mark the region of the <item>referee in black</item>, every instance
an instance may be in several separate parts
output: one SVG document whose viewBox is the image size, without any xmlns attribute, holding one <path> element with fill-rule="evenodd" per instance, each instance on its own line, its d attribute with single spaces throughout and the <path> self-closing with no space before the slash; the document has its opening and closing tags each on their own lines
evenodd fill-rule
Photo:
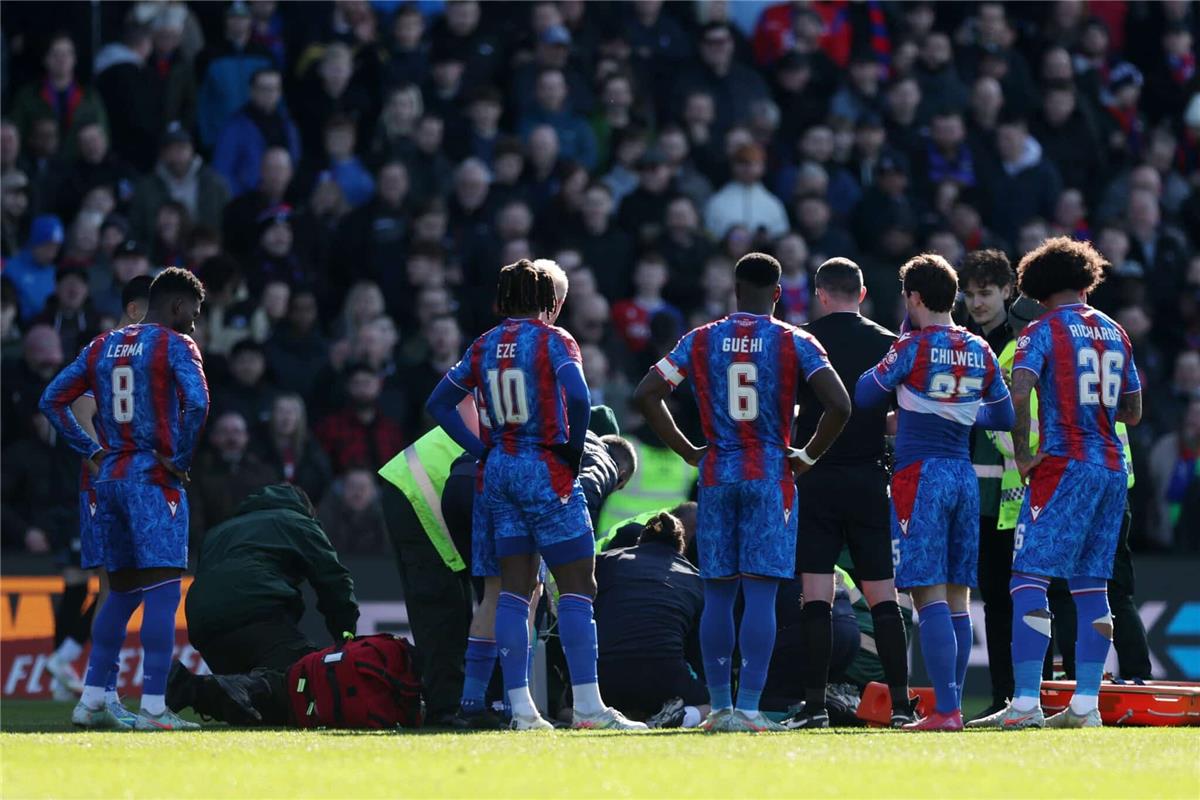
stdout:
<svg viewBox="0 0 1200 800">
<path fill-rule="evenodd" d="M 832 603 L 834 596 L 834 566 L 844 546 L 849 547 L 857 583 L 871 608 L 876 647 L 891 692 L 893 726 L 914 721 L 908 699 L 907 642 L 894 583 L 888 492 L 889 473 L 885 455 L 886 408 L 861 409 L 856 406 L 840 437 L 811 469 L 798 479 L 799 520 L 798 525 L 797 572 L 802 574 L 803 622 L 807 639 L 805 674 L 806 701 L 803 708 L 783 723 L 789 728 L 828 727 L 825 696 L 832 644 Z M 804 326 L 826 348 L 831 364 L 847 387 L 886 356 L 897 335 L 858 313 L 866 292 L 860 267 L 844 257 L 825 260 L 815 275 L 816 295 L 826 315 Z M 806 388 L 802 391 L 797 441 L 803 441 L 814 430 L 822 408 Z"/>
</svg>

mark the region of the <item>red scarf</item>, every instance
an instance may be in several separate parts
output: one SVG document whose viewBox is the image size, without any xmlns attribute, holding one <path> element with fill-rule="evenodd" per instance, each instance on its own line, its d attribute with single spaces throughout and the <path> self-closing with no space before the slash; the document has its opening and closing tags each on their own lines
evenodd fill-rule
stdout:
<svg viewBox="0 0 1200 800">
<path fill-rule="evenodd" d="M 50 83 L 48 78 L 43 83 L 41 91 L 41 97 L 63 123 L 63 134 L 71 128 L 73 116 L 83 99 L 83 91 L 74 80 L 67 91 L 66 108 L 60 108 L 58 101 L 59 94 Z"/>
</svg>

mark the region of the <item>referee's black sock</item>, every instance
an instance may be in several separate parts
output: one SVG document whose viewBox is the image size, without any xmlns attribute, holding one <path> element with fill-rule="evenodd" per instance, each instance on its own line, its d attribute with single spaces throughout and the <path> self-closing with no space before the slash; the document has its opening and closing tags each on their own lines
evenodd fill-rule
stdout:
<svg viewBox="0 0 1200 800">
<path fill-rule="evenodd" d="M 65 639 L 69 637 L 73 638 L 81 644 L 86 644 L 89 635 L 81 635 L 82 620 L 86 617 L 89 629 L 91 618 L 86 616 L 82 608 L 87 600 L 88 588 L 86 581 L 81 583 L 70 583 L 66 584 L 55 612 L 55 630 L 54 643 L 56 648 L 62 644 Z"/>
<path fill-rule="evenodd" d="M 889 689 L 894 712 L 909 712 L 908 688 L 907 645 L 903 619 L 897 601 L 886 601 L 874 605 L 871 609 L 874 626 L 874 636 L 877 650 Z"/>
<path fill-rule="evenodd" d="M 806 601 L 802 609 L 806 642 L 806 660 L 804 670 L 804 683 L 806 692 L 805 711 L 811 714 L 826 709 L 826 688 L 832 648 L 832 621 L 831 604 L 824 601 Z"/>
</svg>

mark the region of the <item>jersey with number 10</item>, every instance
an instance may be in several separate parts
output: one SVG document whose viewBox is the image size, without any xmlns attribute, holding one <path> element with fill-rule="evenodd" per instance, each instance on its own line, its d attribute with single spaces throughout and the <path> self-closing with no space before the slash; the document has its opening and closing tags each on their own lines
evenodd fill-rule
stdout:
<svg viewBox="0 0 1200 800">
<path fill-rule="evenodd" d="M 668 355 L 654 365 L 659 375 L 674 387 L 690 377 L 708 450 L 701 464 L 701 481 L 706 486 L 749 480 L 781 480 L 790 473 L 786 460 L 801 375 L 806 380 L 819 370 L 832 368 L 824 350 L 815 338 L 803 330 L 770 317 L 738 312 L 688 332 Z"/>
<path fill-rule="evenodd" d="M 98 443 L 108 452 L 94 481 L 126 480 L 177 488 L 180 482 L 160 464 L 155 452 L 164 456 L 185 472 L 189 467 L 208 408 L 208 390 L 199 350 L 191 338 L 157 324 L 135 324 L 99 335 L 52 382 L 44 394 L 43 405 L 49 409 L 52 422 L 78 452 L 89 453 L 95 444 L 67 411 L 71 402 L 89 390 L 93 392 L 97 406 L 94 423 Z"/>
<path fill-rule="evenodd" d="M 1040 447 L 1041 453 L 1097 464 L 1112 470 L 1125 469 L 1123 447 L 1115 431 L 1117 408 L 1121 394 L 1139 392 L 1141 388 L 1129 338 L 1121 326 L 1106 315 L 1084 303 L 1058 307 L 1031 323 L 1018 339 L 1013 371 L 1024 369 L 1038 376 Z"/>
<path fill-rule="evenodd" d="M 564 330 L 533 319 L 508 319 L 474 341 L 460 362 L 449 370 L 446 377 L 463 390 L 473 392 L 480 417 L 482 439 L 486 447 L 497 447 L 507 454 L 542 456 L 546 447 L 567 442 L 569 435 L 565 394 L 557 379 L 559 369 L 572 363 L 581 364 L 580 350 L 572 336 Z"/>
</svg>

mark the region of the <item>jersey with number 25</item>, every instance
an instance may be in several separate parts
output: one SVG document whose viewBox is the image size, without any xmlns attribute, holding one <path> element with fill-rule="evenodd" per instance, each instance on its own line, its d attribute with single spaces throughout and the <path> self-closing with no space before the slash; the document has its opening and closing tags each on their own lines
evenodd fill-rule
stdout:
<svg viewBox="0 0 1200 800">
<path fill-rule="evenodd" d="M 739 312 L 690 331 L 653 369 L 674 388 L 690 377 L 708 450 L 701 463 L 701 481 L 706 486 L 749 480 L 781 480 L 790 473 L 786 459 L 800 378 L 807 379 L 821 369 L 831 368 L 825 351 L 814 336 L 796 327 L 767 316 Z"/>
<path fill-rule="evenodd" d="M 1125 468 L 1122 445 L 1115 430 L 1117 408 L 1121 394 L 1140 392 L 1141 388 L 1129 338 L 1121 326 L 1103 313 L 1085 304 L 1059 306 L 1030 324 L 1018 339 L 1013 371 L 1028 370 L 1038 376 L 1040 440 L 1040 452 L 1096 464 L 1115 471 Z"/>
<path fill-rule="evenodd" d="M 449 370 L 446 377 L 461 389 L 473 392 L 480 417 L 482 438 L 485 445 L 513 455 L 541 455 L 546 446 L 566 443 L 569 435 L 565 394 L 557 379 L 559 369 L 572 363 L 582 364 L 578 345 L 568 332 L 535 319 L 508 319 L 474 341 L 460 362 Z"/>
<path fill-rule="evenodd" d="M 94 481 L 127 480 L 178 488 L 179 481 L 162 466 L 154 453 L 160 453 L 185 473 L 190 467 L 197 440 L 207 414 L 209 396 L 200 353 L 192 338 L 157 324 L 135 324 L 99 335 L 52 382 L 43 395 L 43 405 L 56 428 L 67 437 L 73 448 L 87 456 L 96 445 L 67 411 L 71 401 L 90 390 L 94 393 L 97 408 L 94 423 L 99 444 L 108 452 Z"/>
</svg>

